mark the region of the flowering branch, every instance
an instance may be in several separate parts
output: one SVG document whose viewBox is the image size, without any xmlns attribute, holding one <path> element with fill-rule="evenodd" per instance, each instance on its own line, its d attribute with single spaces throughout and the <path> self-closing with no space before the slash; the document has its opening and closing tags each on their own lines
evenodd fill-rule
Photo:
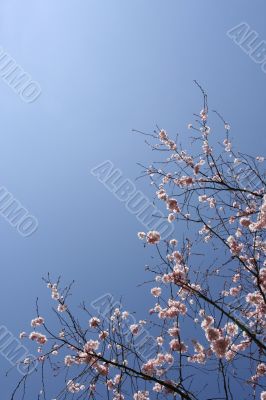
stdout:
<svg viewBox="0 0 266 400">
<path fill-rule="evenodd" d="M 191 400 L 249 398 L 266 400 L 265 382 L 266 374 L 265 356 L 266 352 L 266 269 L 265 252 L 266 205 L 264 157 L 251 157 L 234 150 L 230 135 L 230 126 L 218 112 L 213 113 L 223 124 L 223 134 L 220 139 L 208 125 L 209 115 L 207 94 L 196 81 L 203 97 L 203 110 L 195 116 L 195 122 L 187 126 L 193 134 L 189 145 L 190 151 L 185 150 L 177 140 L 172 140 L 165 130 L 158 128 L 151 134 L 140 133 L 145 135 L 148 146 L 157 153 L 159 159 L 143 169 L 142 177 L 147 177 L 154 188 L 155 198 L 167 213 L 168 223 L 177 225 L 177 236 L 162 241 L 159 231 L 138 232 L 138 237 L 144 242 L 144 246 L 153 246 L 157 255 L 156 264 L 146 268 L 152 276 L 151 294 L 156 300 L 146 319 L 137 321 L 120 305 L 108 304 L 94 316 L 83 302 L 79 318 L 70 310 L 69 299 L 71 286 L 61 290 L 59 280 L 55 283 L 48 277 L 45 281 L 57 306 L 54 311 L 60 326 L 54 334 L 36 307 L 36 315 L 31 324 L 33 329 L 31 333 L 22 332 L 20 336 L 31 340 L 38 345 L 36 360 L 22 360 L 27 367 L 38 360 L 42 396 L 50 400 L 52 395 L 57 400 L 66 399 L 76 394 L 78 399 L 97 398 L 147 400 L 154 398 L 186 399 Z M 31 375 L 27 371 L 14 390 L 11 400 L 24 399 Z M 47 372 L 47 366 L 56 377 L 58 390 L 54 393 L 53 387 L 45 380 Z M 155 345 L 147 342 L 147 331 L 153 337 Z"/>
</svg>

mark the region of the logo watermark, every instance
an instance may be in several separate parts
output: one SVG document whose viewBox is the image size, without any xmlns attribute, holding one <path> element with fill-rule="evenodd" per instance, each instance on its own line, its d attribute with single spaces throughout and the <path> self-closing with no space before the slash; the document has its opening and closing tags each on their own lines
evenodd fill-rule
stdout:
<svg viewBox="0 0 266 400">
<path fill-rule="evenodd" d="M 34 216 L 30 214 L 28 210 L 24 207 L 21 204 L 3 185 L 0 189 L 0 214 L 12 227 L 16 228 L 17 232 L 23 237 L 27 237 L 33 234 L 37 230 L 38 226 L 38 220 Z"/>
<path fill-rule="evenodd" d="M 30 354 L 28 349 L 24 346 L 21 343 L 8 329 L 6 326 L 2 325 L 0 328 L 0 353 L 12 366 L 16 366 L 19 373 L 23 375 L 29 374 L 35 370 L 37 366 L 38 362 L 34 356 Z"/>
<path fill-rule="evenodd" d="M 253 62 L 260 65 L 262 71 L 266 74 L 266 41 L 260 38 L 259 34 L 254 30 L 245 22 L 241 22 L 241 23 L 235 26 L 227 31 L 227 36 L 232 40 L 251 58 Z"/>
<path fill-rule="evenodd" d="M 110 159 L 91 169 L 91 174 L 97 178 L 119 201 L 125 204 L 125 208 L 133 215 L 134 215 L 141 224 L 148 230 L 155 230 L 159 231 L 162 239 L 166 239 L 173 233 L 174 229 L 173 225 L 169 223 L 160 210 L 156 208 L 152 202 L 140 191 L 139 191 L 134 183 L 129 178 L 124 178 L 121 170 L 114 167 L 114 166 Z"/>
<path fill-rule="evenodd" d="M 27 103 L 33 103 L 40 96 L 41 92 L 41 88 L 39 82 L 33 81 L 29 73 L 28 73 L 16 62 L 14 58 L 10 55 L 0 46 L 0 75 L 2 79 L 15 93 L 19 95 L 22 100 Z"/>
<path fill-rule="evenodd" d="M 232 168 L 232 171 L 237 179 L 240 185 L 245 189 L 247 189 L 251 191 L 261 190 L 263 187 L 263 182 L 261 178 L 259 173 L 249 165 L 241 162 L 242 161 L 236 159 L 236 160 Z"/>
</svg>

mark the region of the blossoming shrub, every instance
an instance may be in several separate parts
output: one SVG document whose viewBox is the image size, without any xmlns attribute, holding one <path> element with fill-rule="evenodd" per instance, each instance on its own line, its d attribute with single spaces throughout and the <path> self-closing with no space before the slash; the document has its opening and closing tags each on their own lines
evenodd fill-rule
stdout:
<svg viewBox="0 0 266 400">
<path fill-rule="evenodd" d="M 132 322 L 131 313 L 118 307 L 110 307 L 109 315 L 92 315 L 84 304 L 82 308 L 88 322 L 82 325 L 78 316 L 74 315 L 68 303 L 70 288 L 60 289 L 59 282 L 53 283 L 48 276 L 46 283 L 56 304 L 59 326 L 51 329 L 47 325 L 37 306 L 37 316 L 31 321 L 32 331 L 22 332 L 20 337 L 35 342 L 38 348 L 36 357 L 39 362 L 40 390 L 49 392 L 49 399 L 73 399 L 103 398 L 116 400 L 131 399 L 137 400 L 160 399 L 266 399 L 265 383 L 266 373 L 265 353 L 266 349 L 266 303 L 266 243 L 265 239 L 266 215 L 265 173 L 263 167 L 264 157 L 252 157 L 235 151 L 231 141 L 229 124 L 217 113 L 224 131 L 224 137 L 222 143 L 216 143 L 216 131 L 208 125 L 209 112 L 206 93 L 201 88 L 204 102 L 202 110 L 188 127 L 192 133 L 190 151 L 185 150 L 162 129 L 148 135 L 152 149 L 158 151 L 159 160 L 145 169 L 145 173 L 152 183 L 155 190 L 155 196 L 162 205 L 169 223 L 176 224 L 176 236 L 162 241 L 158 231 L 139 232 L 138 237 L 147 246 L 153 247 L 158 257 L 153 266 L 148 268 L 153 285 L 147 289 L 155 302 L 143 320 Z M 145 328 L 154 336 L 156 345 L 153 355 L 147 358 L 137 345 Z M 45 382 L 43 377 L 44 365 L 63 374 L 63 379 L 56 378 L 56 383 Z M 33 375 L 25 374 L 13 394 L 22 400 L 25 387 Z M 31 360 L 25 361 L 30 366 Z"/>
</svg>

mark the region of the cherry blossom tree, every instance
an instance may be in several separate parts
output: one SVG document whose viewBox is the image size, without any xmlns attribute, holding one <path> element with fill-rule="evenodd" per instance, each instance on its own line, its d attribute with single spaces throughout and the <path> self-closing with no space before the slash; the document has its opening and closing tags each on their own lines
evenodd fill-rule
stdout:
<svg viewBox="0 0 266 400">
<path fill-rule="evenodd" d="M 11 400 L 28 399 L 27 393 L 32 381 L 39 379 L 37 399 L 112 399 L 116 400 L 181 399 L 195 400 L 220 399 L 257 399 L 266 400 L 266 332 L 266 269 L 265 252 L 266 204 L 264 158 L 259 155 L 254 157 L 236 151 L 232 144 L 229 125 L 218 112 L 209 112 L 207 95 L 200 85 L 196 82 L 203 96 L 203 106 L 200 113 L 194 115 L 194 122 L 187 125 L 191 136 L 189 150 L 184 150 L 178 136 L 174 139 L 163 129 L 158 128 L 153 132 L 145 135 L 146 143 L 159 158 L 148 167 L 142 166 L 143 174 L 152 184 L 155 198 L 165 211 L 165 217 L 170 224 L 176 224 L 176 236 L 162 240 L 158 231 L 141 232 L 137 233 L 145 246 L 154 249 L 153 264 L 146 267 L 149 278 L 147 291 L 154 300 L 154 306 L 134 321 L 130 312 L 104 298 L 95 315 L 84 302 L 78 315 L 72 311 L 70 303 L 71 285 L 64 288 L 59 281 L 53 282 L 49 275 L 45 281 L 55 305 L 52 309 L 56 319 L 50 328 L 36 302 L 36 317 L 31 321 L 31 330 L 20 334 L 20 339 L 32 341 L 37 346 L 36 357 L 21 361 L 26 371 L 14 389 Z M 148 342 L 140 339 L 146 331 L 153 335 L 155 346 Z M 209 118 L 216 120 L 217 128 L 211 128 Z M 217 131 L 223 131 L 222 138 L 218 137 Z"/>
</svg>

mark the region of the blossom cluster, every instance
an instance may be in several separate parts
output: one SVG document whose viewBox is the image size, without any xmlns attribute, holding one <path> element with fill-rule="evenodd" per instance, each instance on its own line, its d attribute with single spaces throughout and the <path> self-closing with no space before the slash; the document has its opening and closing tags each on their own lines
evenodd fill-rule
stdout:
<svg viewBox="0 0 266 400">
<path fill-rule="evenodd" d="M 226 387 L 226 392 L 231 390 L 230 382 L 245 383 L 245 389 L 266 400 L 266 392 L 262 390 L 266 377 L 266 259 L 266 202 L 265 185 L 258 164 L 262 164 L 264 160 L 261 156 L 250 159 L 234 151 L 229 124 L 223 121 L 225 132 L 218 145 L 212 143 L 213 130 L 207 125 L 209 117 L 205 96 L 204 107 L 197 116 L 196 125 L 189 124 L 189 128 L 193 133 L 192 143 L 198 146 L 196 151 L 187 151 L 176 143 L 163 128 L 155 134 L 157 142 L 153 147 L 165 155 L 160 169 L 157 163 L 147 168 L 147 174 L 156 188 L 154 194 L 166 213 L 166 220 L 177 227 L 176 236 L 162 241 L 159 230 L 137 233 L 140 240 L 157 252 L 156 266 L 146 268 L 152 276 L 147 283 L 150 295 L 147 318 L 139 321 L 132 319 L 129 312 L 118 307 L 112 309 L 107 321 L 101 314 L 93 315 L 83 306 L 87 320 L 85 328 L 69 309 L 67 298 L 69 290 L 61 291 L 58 284 L 47 281 L 52 300 L 57 304 L 56 310 L 61 326 L 60 331 L 54 334 L 46 328 L 46 319 L 38 315 L 31 321 L 32 333 L 21 332 L 20 339 L 28 338 L 38 345 L 38 360 L 43 363 L 47 361 L 56 369 L 51 356 L 60 356 L 67 371 L 66 392 L 72 395 L 76 393 L 83 399 L 95 396 L 107 389 L 107 397 L 114 400 L 126 400 L 130 391 L 132 400 L 148 400 L 152 397 L 193 399 L 192 390 L 200 394 L 199 386 L 202 380 L 202 399 L 206 398 L 204 388 L 208 386 L 209 376 L 214 376 L 218 383 L 217 393 L 208 394 L 208 398 L 220 396 L 220 387 Z M 155 353 L 147 357 L 137 350 L 137 343 L 141 342 L 144 324 L 155 337 Z M 243 176 L 261 176 L 258 183 L 244 182 Z M 81 373 L 76 372 L 80 367 Z"/>
</svg>

